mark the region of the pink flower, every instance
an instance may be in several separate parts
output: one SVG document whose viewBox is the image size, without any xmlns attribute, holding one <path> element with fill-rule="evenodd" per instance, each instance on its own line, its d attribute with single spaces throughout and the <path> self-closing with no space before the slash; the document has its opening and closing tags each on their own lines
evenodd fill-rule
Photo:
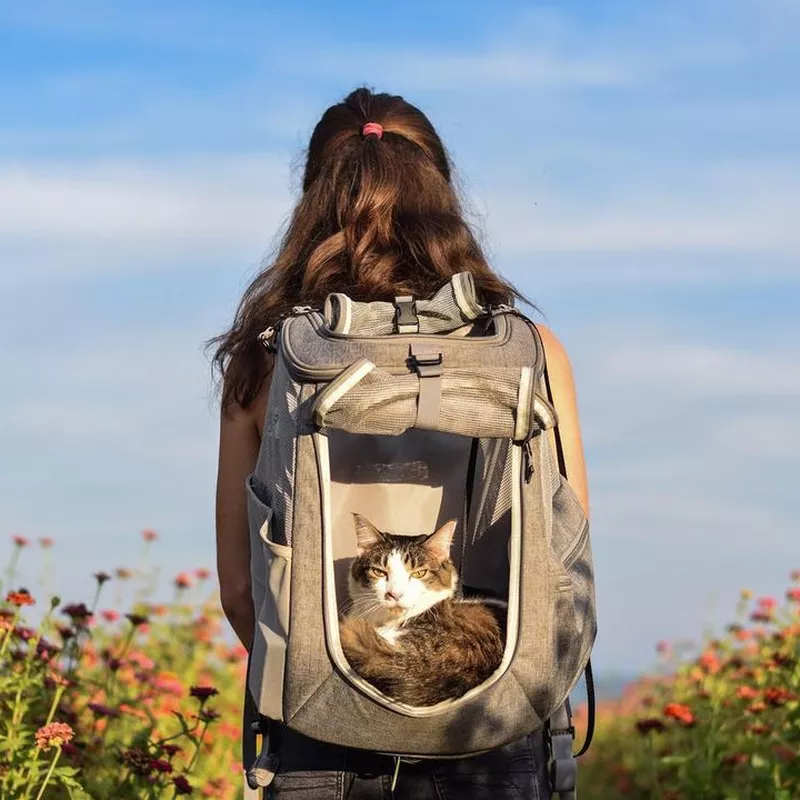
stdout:
<svg viewBox="0 0 800 800">
<path fill-rule="evenodd" d="M 199 568 L 195 570 L 195 576 L 199 581 L 203 581 L 207 580 L 210 576 L 210 571 L 206 568 Z"/>
<path fill-rule="evenodd" d="M 157 532 L 151 529 L 146 529 L 142 531 L 142 538 L 147 542 L 151 542 L 155 541 L 158 537 Z"/>
<path fill-rule="evenodd" d="M 787 591 L 786 596 L 788 600 L 793 602 L 800 603 L 800 587 L 792 587 Z"/>
<path fill-rule="evenodd" d="M 39 540 L 40 547 L 44 549 L 48 549 L 54 546 L 55 543 L 53 538 L 48 537 L 41 537 Z"/>
<path fill-rule="evenodd" d="M 185 572 L 180 572 L 176 577 L 174 581 L 176 587 L 181 590 L 191 588 L 193 584 L 192 578 L 189 574 Z"/>
<path fill-rule="evenodd" d="M 38 749 L 46 751 L 53 747 L 59 748 L 72 739 L 74 735 L 73 729 L 67 723 L 52 722 L 39 728 L 36 733 L 36 745 Z"/>
<path fill-rule="evenodd" d="M 758 599 L 757 604 L 760 608 L 766 612 L 770 612 L 776 608 L 778 604 L 777 600 L 773 597 L 769 596 L 765 596 Z"/>
<path fill-rule="evenodd" d="M 143 670 L 151 670 L 155 667 L 155 662 L 143 653 L 136 651 L 131 651 L 127 657 L 129 661 Z"/>
<path fill-rule="evenodd" d="M 28 539 L 22 536 L 18 535 L 13 535 L 12 540 L 15 546 L 19 548 L 27 547 L 30 543 Z"/>
<path fill-rule="evenodd" d="M 113 623 L 119 620 L 120 616 L 119 612 L 115 610 L 101 610 L 101 615 L 104 620 L 109 623 Z"/>
</svg>

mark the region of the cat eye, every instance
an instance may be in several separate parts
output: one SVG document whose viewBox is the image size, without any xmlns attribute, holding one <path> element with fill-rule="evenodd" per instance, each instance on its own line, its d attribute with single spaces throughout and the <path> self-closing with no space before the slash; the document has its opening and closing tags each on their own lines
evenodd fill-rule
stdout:
<svg viewBox="0 0 800 800">
<path fill-rule="evenodd" d="M 384 570 L 376 567 L 370 567 L 370 574 L 374 577 L 379 578 L 383 578 L 387 577 L 388 573 Z"/>
<path fill-rule="evenodd" d="M 423 578 L 427 575 L 429 571 L 426 567 L 415 571 L 412 573 L 412 577 L 419 579 Z"/>
</svg>

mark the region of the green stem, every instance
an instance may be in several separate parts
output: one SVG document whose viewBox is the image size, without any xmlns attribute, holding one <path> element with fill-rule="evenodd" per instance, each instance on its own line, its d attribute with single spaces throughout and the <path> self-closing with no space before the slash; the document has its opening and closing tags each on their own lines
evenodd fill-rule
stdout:
<svg viewBox="0 0 800 800">
<path fill-rule="evenodd" d="M 41 787 L 35 799 L 36 800 L 41 800 L 47 785 L 53 773 L 61 754 L 61 747 L 57 747 L 57 749 Z"/>
<path fill-rule="evenodd" d="M 205 734 L 209 726 L 210 722 L 205 722 L 204 724 L 197 742 L 195 752 L 189 764 L 185 770 L 186 775 L 190 773 L 199 755 Z"/>
</svg>

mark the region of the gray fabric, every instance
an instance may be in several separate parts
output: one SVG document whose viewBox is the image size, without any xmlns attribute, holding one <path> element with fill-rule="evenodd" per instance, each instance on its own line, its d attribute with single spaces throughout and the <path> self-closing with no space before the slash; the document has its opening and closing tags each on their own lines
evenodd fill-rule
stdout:
<svg viewBox="0 0 800 800">
<path fill-rule="evenodd" d="M 559 796 L 560 800 L 577 800 L 577 762 L 573 754 L 574 735 L 572 725 L 572 721 L 568 703 L 564 703 L 553 713 L 548 726 L 552 759 L 552 788 Z"/>
<path fill-rule="evenodd" d="M 359 748 L 422 756 L 471 754 L 500 746 L 539 728 L 563 702 L 580 677 L 596 635 L 595 595 L 588 524 L 574 491 L 559 474 L 550 435 L 531 413 L 529 427 L 533 471 L 528 482 L 511 468 L 512 436 L 515 431 L 521 367 L 532 368 L 531 394 L 541 394 L 543 351 L 538 333 L 515 314 L 498 314 L 495 334 L 485 337 L 387 335 L 367 337 L 333 335 L 318 313 L 300 313 L 282 325 L 265 431 L 257 466 L 248 484 L 257 500 L 250 520 L 254 600 L 260 619 L 267 615 L 261 605 L 273 602 L 259 529 L 271 513 L 270 538 L 290 549 L 290 615 L 283 687 L 267 685 L 262 663 L 250 666 L 250 686 L 263 711 L 282 695 L 281 716 L 294 729 L 312 738 Z M 314 438 L 314 410 L 337 376 L 361 358 L 376 366 L 327 409 L 324 424 L 344 442 L 351 437 L 356 451 L 362 435 L 379 446 L 381 464 L 371 471 L 365 453 L 359 468 L 377 488 L 394 474 L 392 454 L 412 440 L 409 435 L 465 437 L 453 473 L 463 477 L 471 436 L 479 439 L 472 508 L 454 552 L 463 553 L 462 574 L 468 584 L 505 593 L 519 590 L 518 640 L 507 671 L 473 697 L 420 718 L 402 713 L 365 694 L 351 678 L 334 666 L 324 624 L 322 532 L 324 515 L 335 528 L 348 512 L 348 493 L 333 496 L 342 507 L 324 509 Z M 443 355 L 441 405 L 436 433 L 415 429 L 420 380 L 408 366 L 410 343 L 434 343 Z M 440 500 L 419 477 L 418 495 L 425 498 L 427 525 L 441 513 L 464 508 L 459 486 L 442 487 Z M 521 580 L 510 586 L 508 552 L 513 496 L 517 490 L 521 497 Z M 353 322 L 363 313 L 384 314 L 372 304 L 352 304 Z M 451 308 L 458 292 L 450 283 L 441 294 Z M 256 662 L 265 655 L 257 632 L 253 654 Z M 419 310 L 420 324 L 436 319 L 433 307 L 426 316 Z M 375 330 L 364 316 L 355 328 Z M 341 298 L 329 305 L 347 309 L 349 301 Z M 413 485 L 413 470 L 402 477 Z M 452 312 L 440 312 L 453 323 Z"/>
<path fill-rule="evenodd" d="M 414 302 L 417 321 L 414 330 L 406 329 L 398 332 L 396 324 L 397 307 L 395 303 L 385 302 L 345 302 L 340 294 L 329 296 L 324 309 L 327 326 L 333 331 L 355 336 L 359 335 L 379 336 L 397 333 L 442 333 L 451 331 L 470 323 L 484 312 L 476 296 L 472 274 L 462 273 L 446 284 L 430 299 L 398 297 L 397 301 Z"/>
<path fill-rule="evenodd" d="M 356 433 L 373 433 L 397 435 L 417 425 L 475 438 L 513 438 L 517 427 L 518 402 L 521 371 L 518 367 L 483 367 L 480 371 L 461 367 L 449 368 L 448 361 L 443 359 L 441 380 L 433 384 L 425 382 L 434 379 L 409 372 L 399 375 L 375 368 L 368 372 L 344 394 L 338 394 L 336 382 L 330 384 L 330 394 L 324 389 L 315 400 L 314 413 L 318 423 L 324 422 L 325 427 Z M 439 404 L 430 406 L 430 416 L 423 416 L 424 424 L 418 424 L 418 412 L 426 402 L 435 403 L 437 399 Z M 540 420 L 531 413 L 528 422 L 528 436 L 540 429 Z M 418 401 L 423 391 L 434 399 Z M 325 415 L 318 414 L 317 409 L 325 405 Z M 352 375 L 352 368 L 347 368 L 342 375 Z M 338 399 L 329 405 L 331 395 Z M 439 389 L 438 397 L 431 393 Z"/>
<path fill-rule="evenodd" d="M 497 331 L 494 335 L 468 337 L 449 335 L 403 337 L 395 335 L 378 337 L 349 337 L 332 335 L 317 312 L 289 317 L 281 329 L 279 350 L 292 376 L 301 381 L 324 381 L 332 379 L 358 359 L 365 357 L 386 371 L 407 372 L 410 341 L 434 344 L 441 350 L 447 368 L 479 368 L 490 364 L 498 368 L 530 366 L 533 359 L 541 365 L 540 348 L 529 327 L 522 319 L 509 315 L 497 317 L 495 321 Z"/>
</svg>

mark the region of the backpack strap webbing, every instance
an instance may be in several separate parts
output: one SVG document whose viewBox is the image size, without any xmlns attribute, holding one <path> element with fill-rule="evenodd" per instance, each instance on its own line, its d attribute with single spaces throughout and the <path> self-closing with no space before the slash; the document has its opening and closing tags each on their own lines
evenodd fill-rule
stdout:
<svg viewBox="0 0 800 800">
<path fill-rule="evenodd" d="M 546 738 L 551 757 L 550 768 L 550 780 L 553 791 L 557 793 L 562 800 L 577 800 L 577 764 L 573 751 L 573 745 L 575 732 L 572 720 L 570 705 L 568 698 L 554 713 L 546 723 Z"/>
<path fill-rule="evenodd" d="M 243 705 L 242 760 L 245 778 L 244 785 L 244 800 L 256 800 L 261 797 L 261 789 L 270 785 L 278 768 L 277 756 L 270 752 L 269 720 L 260 714 L 248 686 L 245 686 Z M 257 739 L 259 733 L 262 737 L 261 751 L 259 754 Z M 248 654 L 247 675 L 250 668 L 250 654 Z"/>
</svg>

